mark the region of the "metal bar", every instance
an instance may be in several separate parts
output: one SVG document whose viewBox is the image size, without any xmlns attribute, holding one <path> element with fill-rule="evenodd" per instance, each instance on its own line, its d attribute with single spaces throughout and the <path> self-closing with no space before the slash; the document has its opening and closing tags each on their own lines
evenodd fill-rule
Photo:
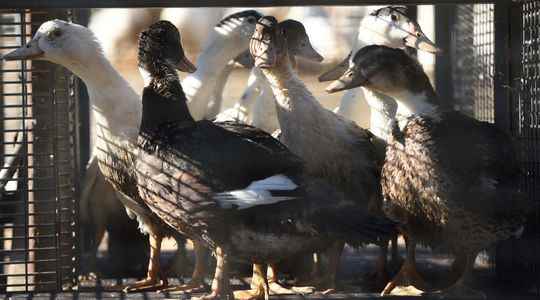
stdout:
<svg viewBox="0 0 540 300">
<path fill-rule="evenodd" d="M 0 225 L 0 228 L 5 229 L 12 229 L 21 228 L 25 228 L 25 226 L 23 225 Z M 47 224 L 44 223 L 40 224 L 28 225 L 28 227 L 47 227 L 54 226 L 54 224 L 53 223 L 49 223 Z M 72 223 L 69 221 L 62 221 L 62 222 L 67 224 Z"/>
<path fill-rule="evenodd" d="M 31 276 L 47 274 L 53 274 L 56 272 L 54 271 L 44 271 L 40 272 L 31 272 L 27 275 Z M 9 273 L 11 274 L 0 274 L 0 277 L 19 277 L 26 276 L 26 274 L 13 274 Z M 9 286 L 14 286 L 10 284 Z"/>
<path fill-rule="evenodd" d="M 53 239 L 57 236 L 54 234 L 50 234 L 52 235 L 48 235 L 30 236 L 19 236 L 7 238 L 3 237 L 0 237 L 0 241 L 20 240 L 24 240 L 26 241 L 30 239 L 36 240 L 43 239 Z M 71 235 L 71 232 L 66 232 L 68 233 L 61 233 L 59 234 L 66 235 Z"/>
<path fill-rule="evenodd" d="M 56 248 L 52 247 L 46 247 L 42 248 L 26 249 L 18 249 L 4 250 L 0 250 L 0 253 L 22 253 L 28 251 L 46 251 L 53 250 Z"/>
<path fill-rule="evenodd" d="M 494 12 L 495 50 L 494 56 L 495 70 L 494 85 L 495 123 L 498 128 L 506 132 L 510 132 L 511 127 L 510 122 L 510 116 L 511 112 L 510 105 L 511 96 L 510 70 L 510 65 L 509 58 L 511 57 L 510 44 L 510 13 L 511 3 L 507 2 L 496 3 Z"/>
<path fill-rule="evenodd" d="M 385 4 L 402 4 L 406 5 L 415 4 L 454 4 L 477 3 L 493 3 L 500 0 L 436 0 L 389 0 L 385 1 L 379 0 L 308 0 L 310 1 L 295 0 L 230 0 L 226 2 L 219 0 L 203 0 L 199 1 L 187 0 L 142 0 L 138 1 L 112 0 L 107 1 L 101 0 L 80 0 L 75 2 L 71 0 L 53 0 L 44 2 L 39 0 L 19 0 L 14 3 L 8 3 L 0 2 L 0 8 L 80 8 L 146 7 L 221 7 L 225 6 L 232 7 L 256 7 L 279 6 L 302 6 L 325 5 L 344 5 L 349 6 Z"/>
<path fill-rule="evenodd" d="M 0 287 L 25 287 L 28 289 L 24 292 L 26 293 L 30 292 L 29 291 L 28 287 L 37 287 L 38 285 L 38 284 L 0 284 Z M 39 286 L 48 285 L 52 285 L 56 283 L 53 281 L 40 281 L 39 283 Z M 29 275 L 24 275 L 27 276 Z"/>
<path fill-rule="evenodd" d="M 22 177 L 18 177 L 15 179 L 0 179 L 0 182 L 5 181 L 15 181 L 19 182 L 32 181 L 39 179 L 49 179 L 53 177 L 43 177 L 39 178 L 29 177 L 24 177 L 20 176 Z M 20 189 L 23 191 L 28 190 L 26 189 Z"/>
<path fill-rule="evenodd" d="M 5 84 L 3 85 L 12 84 L 20 84 L 24 83 L 22 81 L 12 80 L 0 80 L 0 84 Z M 31 83 L 31 81 L 27 81 L 26 84 Z M 0 70 L 1 72 L 1 68 Z"/>
<path fill-rule="evenodd" d="M 22 95 L 22 91 L 21 93 L 0 93 L 1 96 L 20 96 Z M 28 93 L 28 95 L 32 95 L 32 93 Z"/>
</svg>

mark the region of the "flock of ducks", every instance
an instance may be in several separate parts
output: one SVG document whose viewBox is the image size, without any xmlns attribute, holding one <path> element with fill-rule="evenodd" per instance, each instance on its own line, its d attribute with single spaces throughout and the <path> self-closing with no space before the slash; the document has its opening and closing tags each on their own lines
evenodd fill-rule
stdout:
<svg viewBox="0 0 540 300">
<path fill-rule="evenodd" d="M 440 51 L 422 32 L 418 24 L 407 17 L 405 7 L 389 6 L 374 11 L 361 22 L 357 43 L 348 57 L 340 64 L 320 77 L 320 81 L 331 81 L 327 93 L 348 90 L 336 112 L 325 110 L 296 74 L 295 67 L 298 56 L 318 63 L 324 59 L 312 46 L 303 24 L 291 19 L 280 21 L 250 9 L 230 15 L 216 25 L 214 43 L 206 44 L 201 55 L 205 63 L 194 66 L 184 54 L 178 29 L 168 21 L 158 21 L 139 35 L 138 66 L 146 85 L 139 96 L 110 64 L 92 32 L 83 26 L 58 20 L 44 22 L 28 44 L 4 56 L 5 60 L 40 59 L 63 65 L 82 79 L 88 88 L 94 120 L 93 134 L 98 171 L 112 186 L 129 214 L 138 221 L 141 231 L 148 234 L 151 246 L 147 278 L 126 287 L 126 291 L 168 287 L 159 264 L 161 241 L 166 236 L 190 238 L 195 246 L 196 264 L 191 282 L 171 289 L 191 292 L 202 287 L 205 271 L 204 253 L 210 248 L 217 261 L 211 292 L 202 299 L 232 297 L 240 299 L 267 298 L 272 293 L 308 292 L 310 288 L 283 287 L 277 280 L 279 263 L 291 257 L 315 253 L 325 258 L 324 272 L 313 274 L 315 289 L 334 290 L 338 263 L 345 243 L 356 246 L 373 243 L 381 247 L 376 272 L 378 280 L 385 278 L 388 242 L 400 233 L 406 241 L 407 256 L 396 276 L 385 285 L 382 294 L 436 294 L 449 297 L 485 295 L 470 288 L 471 273 L 476 255 L 491 244 L 519 234 L 530 205 L 520 191 L 518 181 L 519 170 L 510 138 L 491 124 L 478 121 L 452 110 L 436 93 L 409 47 L 431 52 Z M 432 247 L 443 248 L 456 255 L 454 283 L 441 291 L 430 291 L 429 286 L 416 271 L 415 246 L 418 242 Z M 213 107 L 220 104 L 224 83 L 234 64 L 252 67 L 248 89 L 236 106 L 221 113 Z M 229 265 L 236 260 L 254 264 L 251 290 L 233 292 L 229 285 Z M 371 130 L 359 127 L 355 122 L 355 104 L 363 96 L 371 109 Z M 227 56 L 215 56 L 217 47 L 229 47 Z M 186 72 L 190 75 L 180 82 L 177 71 Z"/>
</svg>

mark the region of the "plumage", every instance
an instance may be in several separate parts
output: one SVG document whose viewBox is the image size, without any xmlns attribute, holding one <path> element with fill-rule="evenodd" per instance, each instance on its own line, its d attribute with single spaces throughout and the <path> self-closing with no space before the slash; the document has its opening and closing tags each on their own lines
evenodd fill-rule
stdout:
<svg viewBox="0 0 540 300">
<path fill-rule="evenodd" d="M 216 99 L 215 94 L 223 92 L 215 90 L 223 87 L 219 81 L 224 81 L 222 73 L 226 72 L 227 64 L 247 49 L 251 35 L 255 27 L 256 20 L 261 17 L 260 13 L 254 10 L 245 10 L 227 16 L 217 23 L 204 46 L 202 51 L 197 60 L 197 71 L 185 77 L 181 82 L 188 100 L 188 104 L 191 114 L 196 120 L 205 119 L 212 119 L 216 115 L 209 115 L 209 112 L 220 111 L 213 106 L 220 106 L 222 103 L 217 103 L 220 99 Z"/>
<path fill-rule="evenodd" d="M 530 205 L 520 190 L 518 181 L 520 172 L 512 140 L 494 125 L 476 120 L 450 109 L 443 98 L 438 97 L 419 63 L 402 51 L 382 46 L 368 46 L 354 54 L 353 63 L 346 73 L 349 79 L 344 76 L 330 86 L 330 91 L 361 86 L 389 95 L 398 101 L 398 111 L 408 118 L 402 122 L 394 121 L 382 173 L 382 186 L 385 199 L 384 207 L 389 216 L 404 224 L 408 241 L 408 257 L 397 277 L 387 287 L 383 293 L 391 292 L 397 284 L 418 284 L 407 276 L 417 273 L 414 269 L 414 249 L 416 240 L 435 247 L 443 246 L 453 252 L 464 264 L 464 272 L 453 286 L 443 292 L 449 296 L 474 295 L 483 296 L 467 287 L 476 254 L 497 241 L 511 237 L 521 228 Z"/>
<path fill-rule="evenodd" d="M 429 52 L 438 51 L 434 44 L 426 37 L 418 23 L 407 16 L 407 10 L 405 6 L 388 6 L 375 9 L 369 14 L 363 17 L 357 30 L 358 34 L 351 53 L 355 53 L 363 47 L 371 45 L 382 45 L 394 48 L 406 48 L 410 47 L 421 48 Z M 379 138 L 384 141 L 388 139 L 391 129 L 391 121 L 396 116 L 397 104 L 395 100 L 383 94 L 363 88 L 345 90 L 339 105 L 335 110 L 336 113 L 359 124 L 366 120 L 364 101 L 369 107 L 369 129 Z M 334 80 L 341 76 L 348 66 L 351 59 L 350 55 L 339 64 L 319 77 L 320 81 Z M 411 41 L 412 36 L 428 45 L 432 48 L 421 47 L 420 42 L 416 44 Z"/>
<path fill-rule="evenodd" d="M 95 141 L 94 155 L 98 160 L 100 172 L 117 192 L 121 201 L 129 215 L 137 219 L 140 229 L 150 236 L 150 261 L 148 268 L 148 277 L 138 282 L 125 286 L 127 291 L 143 288 L 162 287 L 166 284 L 166 279 L 161 278 L 159 258 L 161 239 L 165 236 L 181 237 L 153 213 L 140 198 L 136 185 L 134 165 L 137 152 L 137 129 L 141 119 L 141 107 L 140 98 L 104 56 L 102 49 L 93 33 L 87 27 L 59 20 L 52 20 L 42 24 L 28 45 L 4 56 L 8 59 L 19 59 L 24 58 L 41 59 L 60 64 L 69 69 L 84 81 L 89 91 L 90 104 L 94 118 L 92 136 Z M 161 53 L 164 59 L 175 59 L 177 54 L 165 51 Z M 174 63 L 185 62 L 178 60 Z"/>
<path fill-rule="evenodd" d="M 213 285 L 213 296 L 225 293 L 222 280 L 227 277 L 225 267 L 221 267 L 229 258 L 258 263 L 272 263 L 295 254 L 306 253 L 327 247 L 333 240 L 370 241 L 393 233 L 395 224 L 387 219 L 367 214 L 366 209 L 347 205 L 342 194 L 324 181 L 304 175 L 303 162 L 282 144 L 267 133 L 251 126 L 229 122 L 217 123 L 204 120 L 195 121 L 189 113 L 184 95 L 176 74 L 169 63 L 158 56 L 153 58 L 152 64 L 145 64 L 153 79 L 143 92 L 143 116 L 139 136 L 139 153 L 136 166 L 138 191 L 145 202 L 159 217 L 176 230 L 192 238 L 202 241 L 218 254 L 218 268 L 214 280 L 222 283 Z M 279 201 L 270 201 L 266 198 L 251 197 L 249 207 L 224 204 L 224 200 L 245 203 L 245 193 L 236 193 L 270 184 L 278 183 L 279 188 L 264 187 L 265 196 L 280 197 Z M 238 195 L 241 199 L 232 199 Z M 335 201 L 326 201 L 330 197 Z"/>
</svg>

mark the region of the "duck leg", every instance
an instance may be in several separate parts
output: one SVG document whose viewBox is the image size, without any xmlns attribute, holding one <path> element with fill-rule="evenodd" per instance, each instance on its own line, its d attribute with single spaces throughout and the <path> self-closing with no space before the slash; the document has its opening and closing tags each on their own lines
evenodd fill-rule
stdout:
<svg viewBox="0 0 540 300">
<path fill-rule="evenodd" d="M 341 256 L 345 243 L 340 241 L 339 242 L 335 242 L 323 253 L 325 258 L 327 259 L 326 270 L 326 275 L 319 278 L 317 287 L 321 289 L 323 295 L 329 294 L 334 292 L 336 288 L 336 275 L 339 267 Z"/>
<path fill-rule="evenodd" d="M 240 290 L 234 292 L 234 298 L 240 300 L 246 300 L 263 299 L 268 300 L 269 296 L 269 289 L 268 282 L 265 275 L 265 269 L 266 265 L 262 264 L 253 264 L 253 273 L 251 283 L 251 290 Z"/>
<path fill-rule="evenodd" d="M 391 265 L 396 267 L 395 268 L 395 269 L 399 268 L 403 262 L 403 258 L 399 255 L 399 247 L 398 240 L 399 234 L 398 236 L 397 234 L 392 237 L 391 242 Z"/>
<path fill-rule="evenodd" d="M 267 276 L 269 286 L 271 295 L 297 294 L 305 295 L 306 294 L 310 294 L 315 291 L 315 287 L 309 286 L 294 286 L 290 288 L 287 288 L 281 285 L 278 281 L 278 277 L 277 268 L 275 264 L 270 264 L 268 267 L 266 276 Z"/>
<path fill-rule="evenodd" d="M 407 295 L 411 296 L 416 295 L 422 295 L 426 286 L 425 282 L 421 276 L 418 273 L 416 269 L 415 252 L 416 243 L 414 239 L 411 235 L 404 235 L 407 249 L 407 256 L 398 274 L 389 282 L 381 293 L 381 296 L 390 295 Z"/>
<path fill-rule="evenodd" d="M 198 241 L 192 240 L 194 248 L 195 258 L 195 264 L 191 279 L 188 283 L 163 289 L 158 292 L 183 292 L 190 293 L 199 292 L 206 288 L 204 281 L 204 275 L 206 274 L 207 258 L 207 251 L 205 247 Z"/>
<path fill-rule="evenodd" d="M 486 295 L 483 292 L 475 290 L 470 287 L 472 280 L 472 273 L 474 266 L 474 262 L 477 254 L 468 254 L 461 257 L 464 264 L 464 269 L 461 276 L 459 278 L 453 285 L 443 290 L 432 293 L 430 294 L 437 296 L 442 299 L 487 299 Z M 456 259 L 460 259 L 459 255 Z"/>
<path fill-rule="evenodd" d="M 388 248 L 389 240 L 379 245 L 379 252 L 377 258 L 375 262 L 375 270 L 369 273 L 368 276 L 369 280 L 373 283 L 373 287 L 378 290 L 384 287 L 389 280 L 387 272 L 387 260 Z"/>
<path fill-rule="evenodd" d="M 194 297 L 191 299 L 206 300 L 212 300 L 216 299 L 225 298 L 233 299 L 234 296 L 231 290 L 230 286 L 228 270 L 228 255 L 224 252 L 222 248 L 217 247 L 215 251 L 216 261 L 216 265 L 215 274 L 212 282 L 211 293 L 207 295 L 200 297 Z"/>
<path fill-rule="evenodd" d="M 138 281 L 131 285 L 126 286 L 123 290 L 125 292 L 136 292 L 145 291 L 151 289 L 157 289 L 168 286 L 167 280 L 161 272 L 159 259 L 161 250 L 162 234 L 153 232 L 149 233 L 150 248 L 150 255 L 147 276 L 144 280 Z"/>
</svg>

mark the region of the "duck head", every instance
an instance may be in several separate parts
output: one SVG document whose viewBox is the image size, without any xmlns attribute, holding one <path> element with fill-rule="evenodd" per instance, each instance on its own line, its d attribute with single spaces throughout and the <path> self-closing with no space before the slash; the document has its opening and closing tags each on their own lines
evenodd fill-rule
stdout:
<svg viewBox="0 0 540 300">
<path fill-rule="evenodd" d="M 362 86 L 371 89 L 395 98 L 398 98 L 405 93 L 414 94 L 419 94 L 434 91 L 421 65 L 413 58 L 406 54 L 403 50 L 391 48 L 384 46 L 372 45 L 364 47 L 351 56 L 348 67 L 344 74 L 338 79 L 331 83 L 326 89 L 327 93 L 331 93 Z"/>
<path fill-rule="evenodd" d="M 359 30 L 359 39 L 363 38 L 366 43 L 387 46 L 393 48 L 403 48 L 408 47 L 431 53 L 437 54 L 443 51 L 424 34 L 419 24 L 407 16 L 407 8 L 404 6 L 388 6 L 376 10 L 363 18 Z M 335 67 L 319 76 L 319 81 L 324 82 L 338 79 L 344 73 L 348 66 L 351 54 Z"/>
<path fill-rule="evenodd" d="M 415 48 L 430 53 L 439 53 L 443 51 L 424 34 L 419 24 L 407 16 L 407 8 L 404 6 L 387 6 L 374 11 L 363 19 L 359 31 L 359 36 L 363 34 L 367 30 L 366 34 L 374 34 L 382 40 L 378 43 L 393 48 L 402 48 L 406 46 Z"/>
<path fill-rule="evenodd" d="M 80 25 L 56 19 L 43 23 L 39 28 L 31 40 L 25 45 L 3 56 L 4 60 L 20 60 L 24 59 L 45 60 L 62 65 L 75 73 L 80 77 L 79 71 L 84 64 L 94 63 L 96 58 L 103 57 L 102 49 L 92 31 L 85 27 Z"/>
<path fill-rule="evenodd" d="M 255 66 L 262 68 L 272 68 L 285 59 L 290 59 L 294 61 L 294 57 L 296 56 L 319 62 L 324 58 L 314 49 L 310 42 L 304 27 L 300 22 L 293 20 L 286 20 L 280 23 L 272 16 L 265 16 L 258 21 L 256 28 L 250 43 L 250 52 L 254 60 Z"/>
<path fill-rule="evenodd" d="M 138 55 L 139 67 L 151 72 L 157 69 L 157 65 L 165 63 L 181 71 L 191 73 L 196 72 L 196 67 L 186 58 L 181 42 L 181 37 L 179 31 L 171 22 L 162 20 L 155 23 L 150 26 L 145 30 L 140 33 L 139 40 L 139 48 Z"/>
</svg>

